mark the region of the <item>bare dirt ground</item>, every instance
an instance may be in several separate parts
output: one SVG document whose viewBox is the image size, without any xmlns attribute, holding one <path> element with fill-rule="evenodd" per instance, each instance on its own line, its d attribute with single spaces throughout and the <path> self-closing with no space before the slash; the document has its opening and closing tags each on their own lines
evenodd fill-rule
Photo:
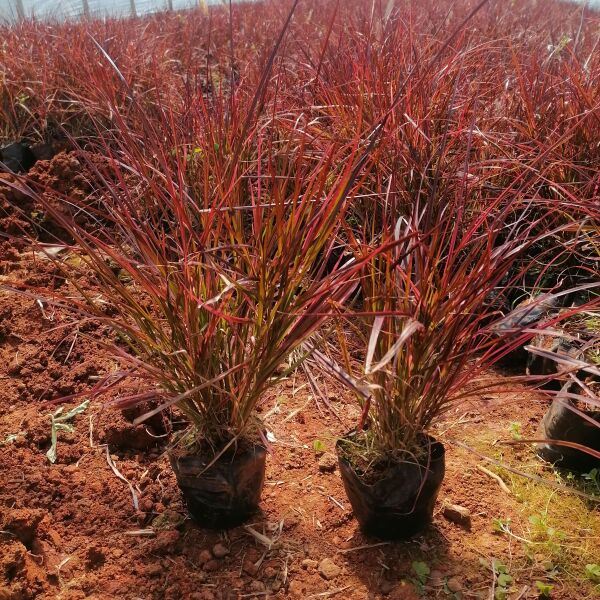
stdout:
<svg viewBox="0 0 600 600">
<path fill-rule="evenodd" d="M 273 438 L 261 511 L 249 525 L 224 532 L 203 531 L 188 518 L 166 456 L 163 421 L 133 427 L 131 414 L 110 411 L 97 402 L 72 419 L 73 432 L 59 431 L 55 465 L 45 456 L 51 444 L 51 399 L 88 390 L 100 375 L 116 367 L 116 361 L 87 337 L 94 324 L 72 331 L 60 310 L 36 298 L 0 291 L 0 599 L 153 599 L 228 600 L 250 598 L 414 599 L 419 598 L 539 598 L 540 584 L 552 585 L 551 598 L 567 600 L 600 597 L 600 591 L 585 575 L 585 564 L 600 562 L 600 505 L 567 491 L 554 489 L 558 475 L 538 461 L 528 446 L 509 447 L 496 443 L 516 432 L 532 436 L 549 400 L 514 387 L 510 393 L 478 396 L 449 415 L 435 433 L 447 446 L 447 470 L 432 526 L 421 535 L 406 543 L 383 544 L 361 536 L 346 498 L 333 454 L 336 437 L 353 428 L 358 414 L 351 397 L 326 381 L 320 381 L 333 411 L 315 397 L 301 374 L 282 382 L 264 398 L 260 411 Z M 0 240 L 0 282 L 26 291 L 27 286 L 43 287 L 45 294 L 72 284 L 61 277 L 52 263 L 25 244 Z M 550 482 L 546 485 L 508 472 L 454 442 L 461 441 L 492 458 Z M 0 191 L 0 229 L 7 233 L 17 217 L 7 209 L 7 196 L 14 202 L 15 192 Z M 443 503 L 459 504 L 470 512 L 470 528 L 444 517 Z M 59 169 L 54 162 L 37 166 L 41 173 Z"/>
</svg>

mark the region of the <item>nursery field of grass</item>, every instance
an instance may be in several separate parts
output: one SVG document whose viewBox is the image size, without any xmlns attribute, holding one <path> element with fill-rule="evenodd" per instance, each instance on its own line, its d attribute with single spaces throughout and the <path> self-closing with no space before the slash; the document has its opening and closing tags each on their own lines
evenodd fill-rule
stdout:
<svg viewBox="0 0 600 600">
<path fill-rule="evenodd" d="M 581 600 L 600 597 L 600 12 L 586 6 L 547 0 L 263 0 L 123 19 L 52 23 L 25 19 L 0 31 L 0 600 L 58 599 L 227 600 L 246 598 Z"/>
</svg>

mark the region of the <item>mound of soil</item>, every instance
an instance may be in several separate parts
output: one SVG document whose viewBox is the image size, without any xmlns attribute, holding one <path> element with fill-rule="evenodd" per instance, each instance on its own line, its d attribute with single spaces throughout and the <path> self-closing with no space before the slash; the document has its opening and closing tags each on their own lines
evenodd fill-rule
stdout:
<svg viewBox="0 0 600 600">
<path fill-rule="evenodd" d="M 0 173 L 0 231 L 5 234 L 0 240 L 0 257 L 11 248 L 23 248 L 27 246 L 26 237 L 35 237 L 38 241 L 54 243 L 71 240 L 51 213 L 74 216 L 83 225 L 93 222 L 85 213 L 85 208 L 93 202 L 94 193 L 99 187 L 97 175 L 86 160 L 77 157 L 76 153 L 64 151 L 47 160 L 39 160 L 30 170 L 25 180 L 12 174 Z M 101 168 L 105 166 L 106 161 L 102 156 L 91 155 L 87 160 Z M 25 191 L 27 185 L 45 200 L 42 202 L 34 200 Z"/>
</svg>

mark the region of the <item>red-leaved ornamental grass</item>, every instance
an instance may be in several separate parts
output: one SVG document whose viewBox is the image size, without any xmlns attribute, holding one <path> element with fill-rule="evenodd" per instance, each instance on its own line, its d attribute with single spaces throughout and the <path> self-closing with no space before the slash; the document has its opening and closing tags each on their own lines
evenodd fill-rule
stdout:
<svg viewBox="0 0 600 600">
<path fill-rule="evenodd" d="M 363 368 L 356 371 L 344 335 L 339 336 L 343 369 L 315 349 L 318 362 L 355 392 L 362 411 L 355 430 L 337 442 L 342 476 L 354 513 L 366 533 L 393 539 L 411 536 L 431 521 L 434 505 L 444 474 L 444 447 L 431 436 L 432 428 L 446 412 L 462 400 L 497 384 L 478 379 L 492 365 L 542 331 L 575 313 L 598 304 L 598 281 L 567 290 L 554 267 L 566 252 L 562 241 L 571 226 L 562 215 L 568 205 L 557 200 L 550 205 L 542 198 L 528 196 L 532 181 L 520 176 L 500 193 L 483 192 L 478 184 L 471 190 L 466 178 L 447 180 L 436 169 L 430 174 L 420 172 L 425 193 L 407 206 L 403 194 L 389 193 L 394 187 L 391 174 L 387 192 L 373 201 L 371 218 L 361 228 L 349 226 L 343 231 L 356 258 L 368 257 L 361 283 L 363 303 L 360 313 L 367 316 L 370 326 L 362 341 L 366 351 Z M 590 290 L 593 296 L 586 306 L 579 306 L 551 315 L 539 310 L 565 295 Z M 537 296 L 531 303 L 511 309 L 511 292 L 524 289 Z M 529 291 L 524 283 L 533 272 L 536 276 Z M 469 155 L 466 151 L 464 174 L 469 172 Z M 535 179 L 535 162 L 528 167 Z M 444 164 L 439 155 L 434 164 Z M 374 251 L 381 243 L 386 250 Z"/>
<path fill-rule="evenodd" d="M 224 93 L 198 97 L 183 117 L 167 106 L 160 110 L 157 104 L 152 120 L 143 116 L 143 106 L 132 103 L 144 128 L 142 136 L 130 127 L 114 106 L 114 129 L 100 137 L 105 151 L 114 151 L 104 168 L 87 159 L 103 194 L 92 206 L 61 198 L 79 218 L 71 218 L 44 195 L 29 191 L 75 241 L 68 253 L 79 258 L 64 265 L 65 273 L 78 289 L 79 297 L 65 300 L 83 318 L 93 318 L 118 333 L 120 343 L 111 350 L 129 366 L 126 374 L 145 388 L 140 393 L 115 400 L 112 405 L 121 409 L 155 397 L 160 405 L 151 412 L 176 404 L 193 426 L 196 440 L 218 451 L 246 435 L 263 435 L 254 408 L 284 362 L 331 314 L 336 314 L 357 285 L 357 267 L 329 260 L 363 161 L 358 160 L 358 139 L 338 149 L 334 144 L 315 154 L 300 123 L 286 121 L 277 126 L 267 112 L 256 110 L 265 102 L 266 84 L 270 69 L 269 63 L 254 95 L 239 93 L 231 101 Z M 84 272 L 93 273 L 103 298 L 79 286 L 71 274 L 78 264 Z M 339 156 L 357 158 L 340 163 Z"/>
<path fill-rule="evenodd" d="M 8 125 L 24 111 L 42 127 L 57 123 L 111 155 L 109 173 L 96 173 L 108 193 L 92 211 L 107 229 L 74 231 L 120 266 L 138 274 L 133 279 L 143 291 L 158 269 L 140 267 L 145 262 L 167 265 L 157 272 L 171 281 L 173 262 L 189 268 L 178 302 L 187 305 L 194 296 L 215 299 L 204 311 L 222 319 L 219 308 L 244 297 L 232 291 L 258 277 L 251 261 L 262 260 L 266 269 L 280 269 L 291 260 L 307 280 L 326 262 L 343 218 L 349 223 L 338 241 L 348 243 L 357 224 L 363 248 L 394 241 L 387 219 L 415 220 L 415 210 L 430 210 L 430 199 L 440 194 L 444 202 L 466 189 L 478 192 L 467 205 L 456 208 L 462 220 L 484 212 L 480 225 L 493 221 L 500 239 L 503 220 L 516 227 L 513 196 L 536 198 L 526 217 L 540 239 L 539 256 L 529 253 L 518 267 L 519 278 L 500 281 L 497 276 L 507 264 L 499 262 L 491 280 L 466 282 L 461 294 L 479 282 L 490 293 L 506 284 L 506 295 L 534 270 L 540 287 L 544 274 L 582 250 L 581 233 L 594 237 L 594 217 L 581 221 L 597 196 L 597 179 L 586 152 L 597 128 L 594 43 L 578 13 L 571 15 L 575 36 L 556 39 L 551 48 L 542 42 L 546 34 L 536 29 L 526 38 L 502 39 L 490 47 L 486 40 L 504 30 L 519 31 L 537 21 L 534 15 L 485 5 L 450 41 L 430 29 L 433 22 L 443 23 L 447 31 L 463 23 L 477 3 L 460 5 L 444 16 L 433 2 L 417 13 L 407 5 L 366 6 L 363 2 L 328 6 L 328 18 L 319 24 L 314 18 L 315 3 L 306 3 L 290 27 L 287 47 L 296 50 L 273 63 L 273 57 L 253 61 L 249 46 L 263 49 L 277 19 L 264 20 L 260 28 L 258 15 L 282 13 L 276 6 L 234 7 L 235 35 L 231 37 L 228 11 L 192 12 L 184 22 L 176 15 L 141 20 L 135 32 L 121 21 L 61 26 L 78 40 L 74 53 L 50 52 L 48 60 L 35 64 L 35 50 L 7 56 L 3 103 Z M 307 196 L 331 198 L 339 188 L 354 195 L 318 233 Z M 359 139 L 367 139 L 383 115 L 386 119 L 367 171 L 359 181 L 339 164 L 353 165 Z M 426 212 L 406 237 L 435 236 L 428 251 L 447 252 L 440 236 L 455 234 L 449 223 L 423 226 Z M 24 23 L 10 35 L 47 37 L 47 25 Z M 592 279 L 595 271 L 588 254 L 578 261 L 575 276 Z M 553 254 L 540 231 L 553 229 L 562 249 Z M 321 42 L 298 50 L 307 32 L 321 30 Z M 108 284 L 127 289 L 96 261 Z M 451 280 L 447 273 L 444 286 L 463 285 L 464 271 Z M 296 224 L 287 217 L 298 205 L 305 213 Z M 299 232 L 328 242 L 292 241 Z M 205 288 L 193 288 L 192 280 L 200 274 L 208 280 Z M 310 249 L 305 266 L 293 254 L 301 249 Z M 398 214 L 382 216 L 380 207 L 390 202 Z M 117 255 L 116 242 L 133 254 L 127 260 Z M 200 29 L 206 30 L 202 51 L 194 47 Z M 248 231 L 264 255 L 249 251 Z M 558 13 L 546 10 L 548 22 L 559 23 Z M 431 243 L 428 237 L 410 252 L 420 252 Z M 279 222 L 262 227 L 262 220 L 276 216 Z M 178 353 L 164 362 L 177 365 L 182 359 Z M 540 85 L 530 85 L 540 71 L 545 75 Z M 275 77 L 268 91 L 263 74 Z M 184 389 L 171 383 L 174 398 Z M 488 205 L 488 195 L 496 198 L 493 211 Z M 266 265 L 267 256 L 283 259 Z M 264 235 L 276 248 L 265 248 Z M 266 59 L 274 68 L 260 70 Z M 70 126 L 81 117 L 82 127 Z M 180 260 L 188 252 L 193 261 Z M 136 313 L 140 325 L 147 321 Z M 60 36 L 52 40 L 60 48 Z"/>
<path fill-rule="evenodd" d="M 532 315 L 537 308 L 577 293 L 568 291 L 571 287 L 592 290 L 592 304 L 597 301 L 597 204 L 589 192 L 589 171 L 584 188 L 557 180 L 554 159 L 594 117 L 586 112 L 574 117 L 546 141 L 524 142 L 511 132 L 512 142 L 507 141 L 506 121 L 489 120 L 496 108 L 489 105 L 486 96 L 504 95 L 506 80 L 482 80 L 476 65 L 489 62 L 488 50 L 463 40 L 445 49 L 437 38 L 400 96 L 393 95 L 393 82 L 399 81 L 398 63 L 404 61 L 409 69 L 409 57 L 391 58 L 395 41 L 412 34 L 411 24 L 397 15 L 388 17 L 382 35 L 374 28 L 373 39 L 344 41 L 363 50 L 358 66 L 333 59 L 336 69 L 322 68 L 317 92 L 339 137 L 354 113 L 362 116 L 366 124 L 385 114 L 385 129 L 373 154 L 373 165 L 366 177 L 343 234 L 348 252 L 363 258 L 381 244 L 389 248 L 373 256 L 362 280 L 364 303 L 361 313 L 370 315 L 371 331 L 362 342 L 367 349 L 362 372 L 353 372 L 349 351 L 342 350 L 347 375 L 334 371 L 357 392 L 364 412 L 357 429 L 367 430 L 364 453 L 373 460 L 414 452 L 425 431 L 449 408 L 466 395 L 468 382 L 535 335 Z M 569 315 L 568 310 L 558 317 L 546 319 L 538 326 L 546 328 Z M 435 72 L 422 74 L 431 57 L 439 57 Z M 528 307 L 515 308 L 518 302 L 531 296 L 538 298 Z M 347 342 L 342 335 L 339 342 L 343 350 Z M 361 381 L 372 386 L 367 394 Z M 354 76 L 353 84 L 341 81 Z"/>
<path fill-rule="evenodd" d="M 598 243 L 600 62 L 593 19 L 576 7 L 566 17 L 564 5 L 550 0 L 533 8 L 467 0 L 446 6 L 436 0 L 384 2 L 306 0 L 301 2 L 269 2 L 125 21 L 94 21 L 55 27 L 29 21 L 3 31 L 11 41 L 0 48 L 2 139 L 44 139 L 57 130 L 67 137 L 96 183 L 94 193 L 82 200 L 18 183 L 71 238 L 69 262 L 61 265 L 77 294 L 61 300 L 81 319 L 97 319 L 119 336 L 112 349 L 124 368 L 102 380 L 93 393 L 105 392 L 124 377 L 132 378 L 140 392 L 111 402 L 118 409 L 153 400 L 156 405 L 137 420 L 176 404 L 193 427 L 193 440 L 216 455 L 246 437 L 257 440 L 264 433 L 254 409 L 284 363 L 333 314 L 352 318 L 363 343 L 363 369 L 353 372 L 347 338 L 339 337 L 343 368 L 334 365 L 312 341 L 303 347 L 356 392 L 362 411 L 356 436 L 344 446 L 347 456 L 364 466 L 411 457 L 422 467 L 432 458 L 426 435 L 438 418 L 475 387 L 466 385 L 519 345 L 580 307 L 532 324 L 532 312 L 567 296 L 578 302 L 597 303 Z M 77 284 L 74 269 L 92 275 L 99 294 Z M 516 305 L 529 295 L 535 299 L 525 308 Z M 51 45 L 42 57 L 40 39 Z M 343 306 L 353 296 L 353 311 Z"/>
</svg>

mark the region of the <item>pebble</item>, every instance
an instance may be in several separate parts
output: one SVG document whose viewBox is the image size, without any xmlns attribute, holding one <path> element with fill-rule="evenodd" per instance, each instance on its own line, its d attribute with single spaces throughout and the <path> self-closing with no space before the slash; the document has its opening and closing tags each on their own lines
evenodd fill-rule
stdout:
<svg viewBox="0 0 600 600">
<path fill-rule="evenodd" d="M 200 553 L 198 557 L 198 562 L 201 566 L 212 560 L 212 555 L 208 549 L 203 549 Z"/>
<path fill-rule="evenodd" d="M 329 452 L 325 452 L 318 460 L 318 467 L 320 472 L 331 472 L 335 471 L 337 464 L 337 457 L 333 454 Z"/>
<path fill-rule="evenodd" d="M 159 553 L 169 553 L 174 551 L 174 548 L 178 541 L 180 537 L 179 531 L 175 530 L 167 530 L 158 532 L 156 539 L 154 543 L 154 552 Z"/>
<path fill-rule="evenodd" d="M 274 578 L 277 574 L 277 570 L 272 566 L 269 566 L 265 567 L 263 572 L 265 578 L 270 579 Z"/>
<path fill-rule="evenodd" d="M 443 516 L 448 520 L 468 530 L 471 530 L 471 514 L 470 510 L 463 506 L 446 503 L 443 508 Z"/>
<path fill-rule="evenodd" d="M 140 503 L 140 510 L 143 512 L 151 512 L 153 509 L 154 504 L 151 498 L 144 498 Z"/>
<path fill-rule="evenodd" d="M 447 582 L 447 586 L 448 588 L 451 592 L 456 593 L 462 591 L 463 587 L 461 582 L 459 578 L 455 577 L 451 577 Z"/>
<path fill-rule="evenodd" d="M 219 543 L 215 544 L 212 550 L 212 553 L 215 558 L 219 559 L 223 558 L 229 554 L 230 552 L 229 548 L 223 544 L 219 542 Z"/>
<path fill-rule="evenodd" d="M 246 550 L 244 558 L 256 564 L 262 558 L 263 554 L 254 547 L 250 547 Z M 232 538 L 232 532 L 230 532 L 229 537 Z"/>
<path fill-rule="evenodd" d="M 151 563 L 143 568 L 143 572 L 145 576 L 152 577 L 161 575 L 163 573 L 163 569 L 161 565 L 156 563 Z"/>
<path fill-rule="evenodd" d="M 302 560 L 301 564 L 304 569 L 313 569 L 317 568 L 318 565 L 318 561 L 311 559 L 306 559 Z"/>
<path fill-rule="evenodd" d="M 324 558 L 319 564 L 319 572 L 323 578 L 329 581 L 336 578 L 341 574 L 341 568 L 330 558 Z"/>
<path fill-rule="evenodd" d="M 296 527 L 299 523 L 299 519 L 295 517 L 287 517 L 284 521 L 283 529 L 287 531 L 292 529 Z"/>
</svg>

